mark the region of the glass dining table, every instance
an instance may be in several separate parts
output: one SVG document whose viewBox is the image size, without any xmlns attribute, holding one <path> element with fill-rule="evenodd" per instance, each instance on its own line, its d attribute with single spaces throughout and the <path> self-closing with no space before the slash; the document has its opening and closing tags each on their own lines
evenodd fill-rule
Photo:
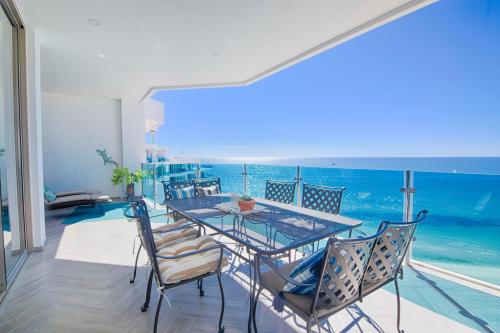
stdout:
<svg viewBox="0 0 500 333">
<path fill-rule="evenodd" d="M 247 250 L 248 258 L 242 256 L 239 252 L 227 249 L 249 263 L 250 293 L 250 307 L 248 323 L 248 332 L 252 332 L 253 312 L 253 304 L 257 288 L 257 257 L 263 257 L 275 258 L 302 247 L 345 232 L 349 232 L 361 225 L 361 221 L 340 215 L 336 215 L 272 201 L 259 198 L 255 198 L 256 204 L 253 210 L 248 212 L 240 212 L 236 202 L 232 200 L 230 195 L 217 195 L 196 197 L 184 199 L 170 200 L 165 202 L 167 209 L 198 224 L 203 227 L 210 229 L 215 233 L 226 237 L 239 246 Z"/>
</svg>

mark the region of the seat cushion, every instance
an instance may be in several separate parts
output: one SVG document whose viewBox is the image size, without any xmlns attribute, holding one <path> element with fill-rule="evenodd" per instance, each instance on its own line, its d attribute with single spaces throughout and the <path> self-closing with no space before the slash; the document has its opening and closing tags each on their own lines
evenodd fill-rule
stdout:
<svg viewBox="0 0 500 333">
<path fill-rule="evenodd" d="M 283 297 L 287 301 L 288 305 L 292 307 L 295 311 L 299 311 L 303 313 L 308 313 L 310 309 L 313 298 L 311 295 L 303 295 L 295 294 L 284 291 L 286 281 L 281 278 L 275 271 L 271 270 L 261 274 L 262 281 L 262 285 L 272 293 L 276 297 Z M 289 276 L 292 271 L 300 262 L 292 262 L 280 267 L 280 271 L 284 276 Z"/>
<path fill-rule="evenodd" d="M 196 187 L 196 189 L 198 196 L 206 196 L 218 194 L 220 193 L 220 190 L 218 185 L 213 185 L 211 186 L 201 187 Z"/>
<path fill-rule="evenodd" d="M 158 263 L 163 283 L 168 284 L 174 284 L 185 280 L 192 279 L 217 270 L 220 256 L 220 248 L 207 251 L 191 255 L 177 259 L 168 259 L 158 258 Z M 157 253 L 160 256 L 175 256 L 190 252 L 207 248 L 218 244 L 209 235 L 196 238 L 165 247 Z M 227 260 L 224 255 L 220 266 L 223 267 L 227 265 Z"/>
<path fill-rule="evenodd" d="M 155 243 L 156 248 L 159 249 L 165 247 L 165 246 L 174 244 L 195 238 L 197 237 L 198 233 L 197 229 L 191 228 L 182 229 L 160 232 L 153 232 L 153 236 Z"/>
<path fill-rule="evenodd" d="M 170 192 L 173 200 L 174 199 L 181 199 L 190 198 L 195 196 L 194 191 L 194 186 L 190 186 L 186 187 L 177 189 L 171 189 Z"/>
<path fill-rule="evenodd" d="M 107 195 L 90 194 L 91 198 L 97 202 L 100 203 L 105 203 L 112 202 L 112 199 Z"/>
<path fill-rule="evenodd" d="M 318 282 L 321 268 L 321 263 L 324 256 L 324 248 L 311 255 L 294 267 L 289 276 L 298 282 L 314 285 L 305 287 L 303 286 L 298 286 L 290 283 L 286 283 L 283 290 L 287 292 L 303 295 L 312 295 L 315 290 L 315 286 Z"/>
<path fill-rule="evenodd" d="M 50 205 L 56 205 L 73 202 L 92 202 L 93 200 L 89 194 L 80 194 L 76 195 L 72 195 L 68 196 L 58 197 L 54 200 L 49 202 Z"/>
</svg>

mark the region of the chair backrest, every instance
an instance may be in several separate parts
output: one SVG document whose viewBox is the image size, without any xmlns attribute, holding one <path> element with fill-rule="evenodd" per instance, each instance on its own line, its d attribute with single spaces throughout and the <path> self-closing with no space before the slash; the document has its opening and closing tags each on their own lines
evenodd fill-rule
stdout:
<svg viewBox="0 0 500 333">
<path fill-rule="evenodd" d="M 158 284 L 161 285 L 161 275 L 160 275 L 158 263 L 156 255 L 157 251 L 154 239 L 149 216 L 146 203 L 142 199 L 137 201 L 133 201 L 130 203 L 133 214 L 132 216 L 126 216 L 135 219 L 139 233 L 139 235 L 141 242 L 147 253 L 150 262 L 154 270 L 156 279 Z"/>
<path fill-rule="evenodd" d="M 302 203 L 302 207 L 333 214 L 338 214 L 340 211 L 343 193 L 347 189 L 344 187 L 332 187 L 315 185 L 303 184 Z"/>
<path fill-rule="evenodd" d="M 385 283 L 394 280 L 397 276 L 403 262 L 405 256 L 418 224 L 424 220 L 428 213 L 428 210 L 422 210 L 417 215 L 414 221 L 410 222 L 393 222 L 385 221 L 380 224 L 379 230 L 385 230 L 380 236 L 375 244 L 372 256 L 370 260 L 364 280 L 364 285 L 372 285 L 380 283 Z"/>
<path fill-rule="evenodd" d="M 328 313 L 330 311 L 335 312 L 357 300 L 360 294 L 363 277 L 365 273 L 375 244 L 379 236 L 383 233 L 384 228 L 375 234 L 364 238 L 356 238 L 344 239 L 330 238 L 327 244 L 320 274 L 323 278 L 318 281 L 314 300 L 311 306 L 311 313 L 316 312 Z"/>
<path fill-rule="evenodd" d="M 266 183 L 265 195 L 265 199 L 288 204 L 294 204 L 295 193 L 297 185 L 297 182 L 285 182 L 279 181 L 267 180 Z"/>
<path fill-rule="evenodd" d="M 162 181 L 164 192 L 165 201 L 173 199 L 172 198 L 171 190 L 175 190 L 185 188 L 191 186 L 195 186 L 194 180 L 190 179 L 191 180 L 173 181 Z"/>
<path fill-rule="evenodd" d="M 216 177 L 212 177 L 214 178 L 203 178 L 195 179 L 193 180 L 195 188 L 195 195 L 199 197 L 199 194 L 197 190 L 196 192 L 196 188 L 201 187 L 218 186 L 220 192 L 222 192 L 220 178 Z"/>
</svg>

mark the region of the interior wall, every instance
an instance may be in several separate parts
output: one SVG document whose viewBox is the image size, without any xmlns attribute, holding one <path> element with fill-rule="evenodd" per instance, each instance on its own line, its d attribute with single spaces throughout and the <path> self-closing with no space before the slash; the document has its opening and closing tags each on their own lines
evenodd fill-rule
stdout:
<svg viewBox="0 0 500 333">
<path fill-rule="evenodd" d="M 122 188 L 111 184 L 112 165 L 103 165 L 103 159 L 97 155 L 96 150 L 105 148 L 107 152 L 118 164 L 122 166 L 122 131 L 121 104 L 119 100 L 99 97 L 88 97 L 58 94 L 43 92 L 42 97 L 42 125 L 43 147 L 43 166 L 45 183 L 56 191 L 81 190 L 85 189 L 100 190 L 111 196 L 121 196 Z"/>
</svg>

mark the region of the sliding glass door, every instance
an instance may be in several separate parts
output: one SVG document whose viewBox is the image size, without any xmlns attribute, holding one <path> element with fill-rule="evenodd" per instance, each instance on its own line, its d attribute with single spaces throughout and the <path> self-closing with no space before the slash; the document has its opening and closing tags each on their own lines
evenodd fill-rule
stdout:
<svg viewBox="0 0 500 333">
<path fill-rule="evenodd" d="M 0 292 L 5 289 L 26 250 L 23 210 L 20 143 L 20 116 L 18 98 L 18 71 L 17 32 L 4 11 L 0 7 L 0 196 L 1 200 L 0 215 L 2 236 L 0 240 Z"/>
</svg>

